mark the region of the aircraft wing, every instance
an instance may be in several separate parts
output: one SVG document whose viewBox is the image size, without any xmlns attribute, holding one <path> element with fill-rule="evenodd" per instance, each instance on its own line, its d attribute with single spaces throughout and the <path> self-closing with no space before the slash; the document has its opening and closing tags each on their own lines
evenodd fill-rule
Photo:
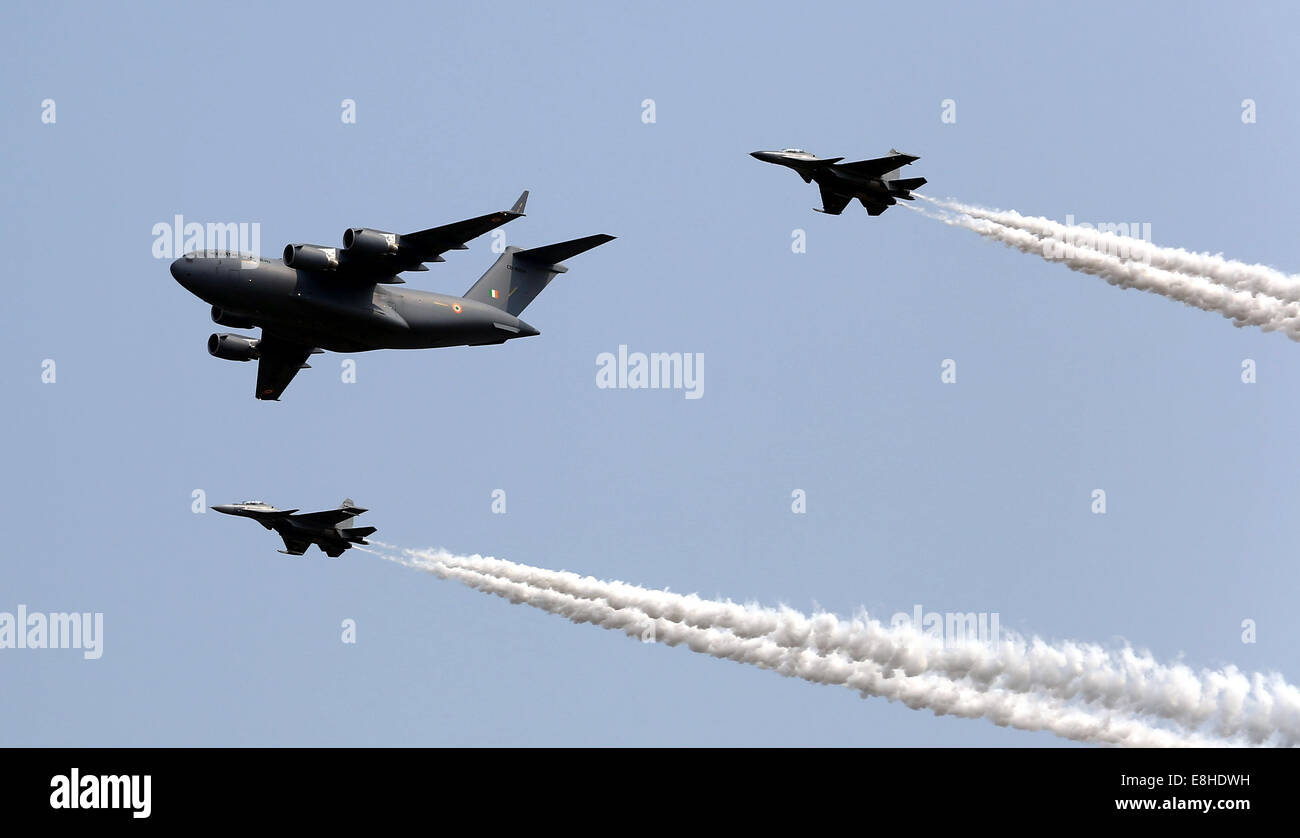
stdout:
<svg viewBox="0 0 1300 838">
<path fill-rule="evenodd" d="M 310 513 L 306 513 L 292 516 L 296 522 L 322 528 L 335 526 L 339 523 L 366 511 L 355 507 L 347 507 Z"/>
<path fill-rule="evenodd" d="M 529 192 L 525 190 L 510 209 L 399 236 L 397 253 L 374 256 L 350 255 L 347 250 L 339 251 L 340 271 L 345 274 L 393 274 L 410 270 L 427 270 L 423 263 L 445 261 L 441 255 L 447 251 L 467 249 L 466 243 L 523 215 Z"/>
<path fill-rule="evenodd" d="M 303 555 L 310 546 L 311 542 L 305 540 L 291 539 L 290 537 L 281 535 L 286 548 L 284 552 L 291 555 Z"/>
<path fill-rule="evenodd" d="M 522 217 L 529 192 L 525 190 L 511 209 L 405 235 L 400 240 L 401 251 L 405 251 L 409 245 L 413 256 L 428 256 L 419 261 L 441 261 L 441 254 L 449 250 L 464 249 L 467 242 L 517 218 Z"/>
<path fill-rule="evenodd" d="M 838 164 L 835 168 L 856 176 L 866 178 L 877 178 L 921 158 L 896 152 L 881 158 Z"/>
<path fill-rule="evenodd" d="M 280 396 L 289 385 L 300 369 L 307 367 L 306 361 L 313 352 L 313 348 L 288 341 L 268 333 L 264 328 L 262 337 L 257 346 L 259 354 L 257 381 L 255 395 L 258 400 L 278 400 Z"/>
<path fill-rule="evenodd" d="M 818 211 L 828 214 L 833 214 L 837 215 L 841 213 L 852 198 L 852 196 L 834 192 L 823 185 L 819 185 L 824 208 Z"/>
</svg>

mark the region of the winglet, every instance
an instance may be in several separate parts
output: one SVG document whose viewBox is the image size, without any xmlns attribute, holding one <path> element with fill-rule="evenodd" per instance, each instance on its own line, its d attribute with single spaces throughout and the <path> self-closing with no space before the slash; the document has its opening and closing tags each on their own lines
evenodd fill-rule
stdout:
<svg viewBox="0 0 1300 838">
<path fill-rule="evenodd" d="M 524 190 L 510 211 L 512 214 L 523 215 L 525 207 L 529 194 L 529 190 Z"/>
</svg>

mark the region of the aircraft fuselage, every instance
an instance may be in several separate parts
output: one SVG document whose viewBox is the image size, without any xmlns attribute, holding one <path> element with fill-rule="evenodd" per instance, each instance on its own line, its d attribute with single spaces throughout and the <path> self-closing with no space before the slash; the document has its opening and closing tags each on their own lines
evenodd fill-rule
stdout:
<svg viewBox="0 0 1300 838">
<path fill-rule="evenodd" d="M 812 180 L 820 186 L 825 186 L 836 192 L 852 195 L 866 202 L 881 203 L 892 206 L 897 202 L 882 178 L 863 178 L 850 175 L 829 165 L 810 173 Z"/>
<path fill-rule="evenodd" d="M 459 297 L 381 284 L 393 278 L 383 277 L 374 285 L 331 277 L 329 273 L 290 268 L 281 261 L 225 255 L 188 255 L 174 262 L 170 271 L 182 286 L 214 307 L 214 320 L 220 311 L 220 323 L 238 328 L 262 327 L 291 340 L 332 351 L 350 353 L 380 349 L 407 349 L 486 344 L 539 334 L 537 330 L 500 308 Z"/>
</svg>

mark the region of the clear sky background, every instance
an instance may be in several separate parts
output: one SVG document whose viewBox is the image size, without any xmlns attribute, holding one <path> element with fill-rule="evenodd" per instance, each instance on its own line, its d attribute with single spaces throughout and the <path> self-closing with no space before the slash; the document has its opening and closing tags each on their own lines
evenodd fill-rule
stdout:
<svg viewBox="0 0 1300 838">
<path fill-rule="evenodd" d="M 576 624 L 352 551 L 340 560 L 278 555 L 278 538 L 247 521 L 190 511 L 194 489 L 216 504 L 253 497 L 312 511 L 355 497 L 385 542 L 484 554 L 704 595 L 883 616 L 911 610 L 998 612 L 1007 630 L 1147 648 L 1163 660 L 1299 674 L 1295 519 L 1300 503 L 1300 345 L 1152 295 L 1122 290 L 907 212 L 821 216 L 815 188 L 747 152 L 793 145 L 857 160 L 898 148 L 922 157 L 906 174 L 930 179 L 923 193 L 1065 219 L 1151 223 L 1155 241 L 1300 271 L 1296 7 L 1284 4 L 746 4 L 361 5 L 7 4 L 0 16 L 1 233 L 7 263 L 0 347 L 4 392 L 0 610 L 104 612 L 104 653 L 0 650 L 0 745 L 606 744 L 1057 745 L 1060 739 L 932 714 Z M 542 335 L 502 346 L 356 355 L 358 383 L 340 382 L 340 355 L 318 355 L 277 404 L 254 401 L 255 367 L 208 357 L 209 307 L 177 285 L 151 250 L 156 222 L 259 221 L 266 256 L 292 241 L 335 245 L 349 225 L 407 232 L 505 208 L 527 187 L 529 216 L 505 227 L 510 243 L 529 247 L 600 232 L 620 239 L 578 258 L 525 314 Z M 618 349 L 704 353 L 704 396 L 595 388 L 596 356 Z M 494 260 L 488 236 L 410 279 L 412 286 L 462 294 Z M 942 359 L 957 360 L 958 384 L 940 384 Z M 491 514 L 491 491 L 506 490 L 508 514 Z M 41 360 L 57 361 L 57 384 L 41 383 Z M 1258 363 L 1258 384 L 1240 382 L 1245 358 Z M 792 490 L 807 491 L 807 514 L 791 513 Z M 1242 620 L 1257 621 L 1258 643 L 1242 644 Z M 1089 511 L 1096 488 L 1107 491 L 1108 514 Z M 357 124 L 340 121 L 343 99 L 356 100 Z M 1257 101 L 1257 124 L 1242 124 L 1244 98 Z M 357 621 L 357 644 L 339 641 L 346 618 Z M 807 253 L 791 253 L 794 229 L 806 230 Z M 941 122 L 942 100 L 956 100 L 956 123 Z M 40 121 L 45 98 L 56 100 L 56 124 Z M 657 122 L 642 123 L 642 100 L 654 99 Z"/>
</svg>

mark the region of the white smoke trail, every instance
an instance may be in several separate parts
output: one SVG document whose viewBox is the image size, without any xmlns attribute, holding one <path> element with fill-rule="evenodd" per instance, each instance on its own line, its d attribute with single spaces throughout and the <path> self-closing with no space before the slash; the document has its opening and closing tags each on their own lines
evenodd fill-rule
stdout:
<svg viewBox="0 0 1300 838">
<path fill-rule="evenodd" d="M 1037 693 L 1065 701 L 1080 701 L 1114 710 L 1164 718 L 1194 732 L 1209 723 L 1218 737 L 1244 736 L 1259 745 L 1275 737 L 1285 746 L 1300 740 L 1300 692 L 1276 674 L 1245 674 L 1231 666 L 1221 671 L 1203 670 L 1199 674 L 1185 665 L 1166 666 L 1127 647 L 1115 653 L 1093 644 L 1067 642 L 1057 645 L 1010 635 L 993 646 L 976 642 L 951 645 L 913 626 L 888 627 L 863 615 L 849 621 L 822 612 L 810 618 L 789 608 L 776 609 L 707 600 L 514 563 L 489 557 L 458 557 L 442 551 L 405 551 L 412 558 L 446 563 L 581 598 L 603 600 L 614 608 L 634 608 L 649 616 L 701 628 L 724 628 L 741 638 L 769 637 L 781 648 L 803 647 L 824 655 L 840 655 L 851 661 L 875 664 L 888 674 L 900 669 L 907 677 L 933 672 L 952 680 L 968 679 L 979 689 L 997 688 L 1016 693 Z"/>
<path fill-rule="evenodd" d="M 1025 216 L 1015 211 L 999 211 L 966 204 L 951 199 L 943 200 L 917 195 L 921 199 L 943 208 L 1054 240 L 1065 246 L 1080 247 L 1150 264 L 1154 267 L 1178 273 L 1202 277 L 1231 288 L 1267 295 L 1288 302 L 1300 302 L 1300 277 L 1292 276 L 1265 265 L 1245 263 L 1206 253 L 1194 253 L 1181 248 L 1161 247 L 1145 240 L 1075 225 L 1066 225 L 1041 216 Z"/>
<path fill-rule="evenodd" d="M 747 637 L 720 626 L 703 627 L 702 615 L 691 609 L 669 616 L 656 616 L 629 604 L 616 605 L 606 597 L 584 597 L 521 580 L 535 575 L 543 579 L 550 571 L 478 556 L 456 556 L 444 551 L 406 551 L 404 556 L 375 552 L 383 558 L 450 578 L 477 589 L 564 616 L 577 623 L 588 622 L 633 636 L 673 645 L 684 644 L 696 652 L 745 663 L 817 683 L 847 686 L 867 696 L 882 696 L 918 709 L 970 718 L 987 718 L 998 724 L 1028 730 L 1046 730 L 1073 740 L 1142 747 L 1190 745 L 1201 747 L 1229 744 L 1197 734 L 1163 729 L 1120 713 L 1097 714 L 1050 697 L 970 687 L 933 673 L 901 678 L 873 661 L 853 661 L 836 651 L 823 653 L 806 646 L 783 645 L 767 634 Z M 617 602 L 629 588 L 648 594 L 663 593 L 612 583 L 609 592 Z M 705 611 L 717 614 L 739 606 L 696 600 Z M 502 574 L 507 571 L 519 579 Z"/>
<path fill-rule="evenodd" d="M 916 212 L 954 226 L 959 226 L 1027 253 L 1090 275 L 1096 275 L 1113 285 L 1151 292 L 1231 319 L 1236 327 L 1256 326 L 1265 331 L 1281 331 L 1293 340 L 1300 341 L 1300 305 L 1268 296 L 1228 288 L 1204 277 L 1177 273 L 1080 247 L 1067 248 L 1063 254 L 1059 253 L 1060 242 L 1042 238 L 1028 231 L 1005 226 L 989 220 L 961 214 L 953 215 L 928 213 L 919 207 L 906 206 Z"/>
</svg>

